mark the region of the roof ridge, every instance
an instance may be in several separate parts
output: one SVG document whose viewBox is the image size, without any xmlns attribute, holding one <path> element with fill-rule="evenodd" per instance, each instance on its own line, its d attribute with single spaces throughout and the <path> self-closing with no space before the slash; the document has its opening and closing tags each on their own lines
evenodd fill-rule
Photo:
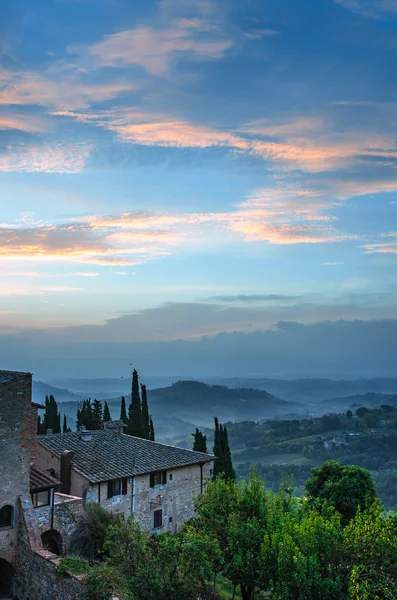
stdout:
<svg viewBox="0 0 397 600">
<path fill-rule="evenodd" d="M 137 436 L 132 436 L 128 434 L 124 433 L 122 435 L 124 436 L 142 440 L 145 442 L 147 442 L 167 447 L 194 453 L 195 454 L 200 454 L 206 456 L 213 456 L 212 454 L 206 453 L 200 451 L 196 451 L 192 449 L 180 447 L 181 446 L 176 446 L 169 444 L 162 443 L 155 440 L 148 440 L 145 438 L 140 438 Z"/>
</svg>

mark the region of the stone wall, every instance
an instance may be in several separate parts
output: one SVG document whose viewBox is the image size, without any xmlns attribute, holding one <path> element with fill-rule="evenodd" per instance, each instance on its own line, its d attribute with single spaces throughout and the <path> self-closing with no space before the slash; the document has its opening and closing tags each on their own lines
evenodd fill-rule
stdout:
<svg viewBox="0 0 397 600">
<path fill-rule="evenodd" d="M 19 516 L 19 495 L 29 493 L 30 460 L 35 453 L 35 443 L 37 423 L 35 419 L 36 410 L 31 405 L 32 376 L 27 374 L 10 383 L 0 385 L 0 474 L 1 478 L 0 491 L 0 509 L 5 505 L 11 505 L 14 509 L 13 526 L 8 528 L 0 528 L 0 557 L 13 564 L 16 558 L 17 550 L 17 540 Z"/>
<path fill-rule="evenodd" d="M 83 511 L 82 498 L 67 496 L 63 494 L 55 493 L 54 498 L 53 529 L 60 534 L 62 541 L 62 554 L 67 551 L 69 537 L 76 525 L 76 521 Z M 52 522 L 52 510 L 50 505 L 34 508 L 40 535 L 50 530 Z"/>
<path fill-rule="evenodd" d="M 57 574 L 56 569 L 59 559 L 53 554 L 44 550 L 41 541 L 37 517 L 29 496 L 21 496 L 20 501 L 21 508 L 20 513 L 20 523 L 18 541 L 18 556 L 16 562 L 16 574 L 14 582 L 14 594 L 21 600 L 84 600 L 84 586 L 78 577 Z"/>
<path fill-rule="evenodd" d="M 163 527 L 158 532 L 169 530 L 175 533 L 183 522 L 194 516 L 194 498 L 198 497 L 210 475 L 210 462 L 203 465 L 197 464 L 178 468 L 167 471 L 167 483 L 150 488 L 150 475 L 135 476 L 134 515 L 144 529 L 150 532 L 154 530 L 154 512 L 160 508 L 163 512 Z"/>
</svg>

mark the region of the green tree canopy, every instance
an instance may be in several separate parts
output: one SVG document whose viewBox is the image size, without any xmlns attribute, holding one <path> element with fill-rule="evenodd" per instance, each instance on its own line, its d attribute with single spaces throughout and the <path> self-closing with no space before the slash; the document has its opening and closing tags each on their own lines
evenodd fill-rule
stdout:
<svg viewBox="0 0 397 600">
<path fill-rule="evenodd" d="M 346 524 L 351 519 L 356 515 L 359 505 L 362 509 L 370 505 L 376 500 L 376 490 L 369 471 L 353 465 L 343 466 L 336 461 L 332 460 L 325 462 L 321 467 L 313 468 L 311 476 L 306 483 L 305 488 L 311 506 L 320 506 L 325 501 L 336 509 L 342 516 L 342 522 Z"/>
</svg>

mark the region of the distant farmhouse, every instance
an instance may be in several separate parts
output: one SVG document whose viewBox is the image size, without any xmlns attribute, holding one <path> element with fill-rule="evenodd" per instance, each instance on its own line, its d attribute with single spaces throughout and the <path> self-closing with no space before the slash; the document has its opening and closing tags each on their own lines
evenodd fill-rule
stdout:
<svg viewBox="0 0 397 600">
<path fill-rule="evenodd" d="M 146 530 L 155 533 L 165 531 L 176 532 L 181 523 L 194 515 L 194 498 L 199 495 L 211 474 L 213 456 L 207 454 L 169 446 L 123 434 L 124 423 L 117 421 L 107 422 L 104 430 L 37 436 L 37 412 L 42 406 L 32 402 L 32 377 L 30 373 L 0 371 L 0 598 L 24 600 L 82 600 L 85 596 L 82 584 L 76 576 L 58 577 L 55 568 L 68 543 L 68 539 L 82 510 L 84 502 L 96 501 L 108 510 L 128 516 L 133 515 Z"/>
<path fill-rule="evenodd" d="M 133 515 L 145 530 L 158 533 L 168 530 L 175 533 L 179 525 L 194 515 L 194 498 L 200 495 L 206 482 L 211 475 L 212 455 L 171 446 L 123 434 L 124 424 L 120 421 L 105 422 L 105 430 L 82 431 L 60 434 L 50 434 L 38 436 L 38 465 L 44 470 L 50 472 L 62 482 L 61 491 L 65 493 L 83 497 L 86 502 L 93 501 L 100 503 L 105 509 L 128 516 Z"/>
</svg>

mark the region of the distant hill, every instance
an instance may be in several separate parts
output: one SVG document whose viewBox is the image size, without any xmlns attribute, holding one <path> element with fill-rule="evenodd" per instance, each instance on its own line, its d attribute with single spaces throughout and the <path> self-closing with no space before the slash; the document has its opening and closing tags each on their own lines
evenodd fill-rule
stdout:
<svg viewBox="0 0 397 600">
<path fill-rule="evenodd" d="M 330 398 L 345 397 L 356 394 L 376 393 L 389 394 L 397 394 L 397 378 L 392 379 L 380 378 L 345 380 L 337 380 L 313 378 L 314 379 L 296 379 L 286 380 L 270 378 L 237 378 L 231 379 L 216 378 L 204 380 L 208 383 L 216 383 L 226 385 L 231 388 L 236 388 L 247 387 L 266 390 L 270 393 L 280 397 L 286 400 L 290 400 L 302 403 L 308 403 L 319 402 Z"/>
<path fill-rule="evenodd" d="M 224 386 L 216 385 L 209 385 L 195 381 L 180 381 L 171 386 L 147 391 L 150 410 L 153 415 L 155 425 L 158 436 L 163 440 L 170 439 L 176 435 L 190 434 L 193 426 L 213 426 L 213 417 L 218 416 L 221 421 L 258 420 L 294 413 L 301 413 L 306 408 L 297 403 L 282 400 L 264 390 L 244 389 L 230 389 Z M 77 402 L 65 402 L 59 407 L 61 412 L 67 415 L 68 425 L 73 428 L 76 416 Z M 115 397 L 102 399 L 107 402 L 113 418 L 119 418 L 121 393 Z M 130 401 L 130 394 L 125 394 L 127 405 Z"/>
<path fill-rule="evenodd" d="M 388 404 L 393 406 L 397 405 L 397 394 L 366 393 L 367 394 L 358 394 L 342 397 L 332 398 L 322 401 L 322 403 L 329 411 L 334 410 L 346 410 L 352 406 L 356 405 L 370 407 L 377 407 Z"/>
<path fill-rule="evenodd" d="M 233 389 L 219 385 L 210 385 L 196 381 L 179 381 L 168 387 L 160 388 L 148 391 L 148 397 L 151 411 L 156 419 L 160 419 L 164 416 L 171 416 L 203 426 L 213 424 L 213 416 L 218 416 L 220 420 L 229 421 L 250 419 L 259 420 L 265 418 L 270 418 L 294 411 L 300 412 L 304 407 L 296 403 L 282 400 L 264 390 L 246 389 L 237 388 Z"/>
<path fill-rule="evenodd" d="M 64 389 L 50 385 L 41 381 L 33 381 L 32 390 L 32 397 L 34 402 L 40 403 L 44 403 L 46 395 L 53 395 L 58 402 L 81 401 L 81 396 L 66 389 Z"/>
</svg>

